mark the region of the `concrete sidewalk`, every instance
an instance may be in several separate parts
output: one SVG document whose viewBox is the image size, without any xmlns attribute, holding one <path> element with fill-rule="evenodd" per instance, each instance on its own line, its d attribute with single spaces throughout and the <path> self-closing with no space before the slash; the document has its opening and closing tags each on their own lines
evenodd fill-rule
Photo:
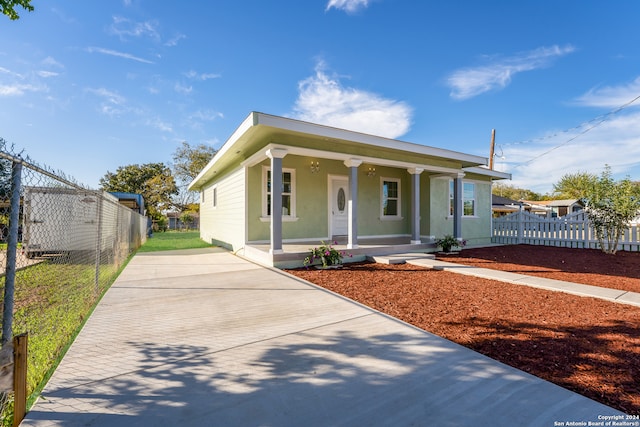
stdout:
<svg viewBox="0 0 640 427">
<path fill-rule="evenodd" d="M 581 284 L 527 275 L 452 263 L 435 259 L 434 254 L 408 253 L 371 257 L 375 261 L 389 264 L 405 262 L 417 266 L 438 270 L 442 270 L 466 275 L 533 287 L 549 290 L 563 292 L 581 296 L 586 296 L 631 305 L 640 306 L 640 293 Z"/>
<path fill-rule="evenodd" d="M 217 249 L 137 254 L 96 308 L 22 425 L 29 426 L 364 426 L 387 425 L 398 426 L 553 426 L 555 422 L 593 422 L 620 412 L 532 376 L 276 270 L 263 268 Z"/>
</svg>

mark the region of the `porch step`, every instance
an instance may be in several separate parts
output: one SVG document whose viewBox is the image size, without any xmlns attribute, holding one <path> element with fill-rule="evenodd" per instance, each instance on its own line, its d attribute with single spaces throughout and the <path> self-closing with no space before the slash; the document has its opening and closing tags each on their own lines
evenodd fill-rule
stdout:
<svg viewBox="0 0 640 427">
<path fill-rule="evenodd" d="M 405 264 L 408 260 L 431 259 L 435 259 L 435 255 L 427 253 L 402 253 L 400 254 L 395 254 L 379 255 L 367 256 L 367 260 L 383 264 Z"/>
</svg>

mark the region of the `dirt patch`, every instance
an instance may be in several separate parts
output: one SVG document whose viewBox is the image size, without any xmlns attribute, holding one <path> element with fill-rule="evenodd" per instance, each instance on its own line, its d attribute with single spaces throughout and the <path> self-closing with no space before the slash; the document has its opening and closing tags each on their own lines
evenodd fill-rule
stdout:
<svg viewBox="0 0 640 427">
<path fill-rule="evenodd" d="M 391 266 L 369 263 L 356 263 L 334 270 L 288 270 L 293 274 L 340 294 L 481 353 L 629 414 L 640 414 L 640 308 L 593 298 L 583 297 L 406 265 Z M 600 286 L 637 286 L 640 292 L 640 279 L 637 269 L 640 264 L 640 254 L 619 253 L 614 256 L 599 255 L 598 251 L 518 245 L 480 249 L 465 249 L 455 261 L 505 270 Z"/>
</svg>

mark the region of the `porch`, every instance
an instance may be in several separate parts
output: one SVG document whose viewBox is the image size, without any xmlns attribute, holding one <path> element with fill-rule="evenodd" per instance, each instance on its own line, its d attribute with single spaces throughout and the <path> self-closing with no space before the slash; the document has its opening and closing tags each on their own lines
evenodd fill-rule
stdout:
<svg viewBox="0 0 640 427">
<path fill-rule="evenodd" d="M 411 235 L 395 237 L 358 237 L 358 248 L 348 249 L 348 236 L 335 236 L 330 243 L 335 249 L 345 252 L 344 263 L 365 261 L 370 256 L 403 253 L 429 253 L 436 252 L 438 248 L 431 239 L 425 238 L 419 244 L 411 243 Z M 269 243 L 256 243 L 248 244 L 236 253 L 259 264 L 281 268 L 291 268 L 302 267 L 304 258 L 309 254 L 311 248 L 321 246 L 321 241 L 309 241 L 283 242 L 281 253 L 271 253 Z"/>
</svg>

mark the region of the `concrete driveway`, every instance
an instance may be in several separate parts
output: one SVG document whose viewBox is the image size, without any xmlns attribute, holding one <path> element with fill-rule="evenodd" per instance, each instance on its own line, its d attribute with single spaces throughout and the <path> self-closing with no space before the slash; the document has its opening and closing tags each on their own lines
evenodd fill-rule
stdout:
<svg viewBox="0 0 640 427">
<path fill-rule="evenodd" d="M 278 271 L 261 267 L 218 249 L 137 254 L 104 297 L 52 377 L 41 398 L 27 416 L 22 426 L 231 426 L 554 426 L 556 422 L 591 422 L 622 413 L 490 359 L 479 354 Z"/>
</svg>

